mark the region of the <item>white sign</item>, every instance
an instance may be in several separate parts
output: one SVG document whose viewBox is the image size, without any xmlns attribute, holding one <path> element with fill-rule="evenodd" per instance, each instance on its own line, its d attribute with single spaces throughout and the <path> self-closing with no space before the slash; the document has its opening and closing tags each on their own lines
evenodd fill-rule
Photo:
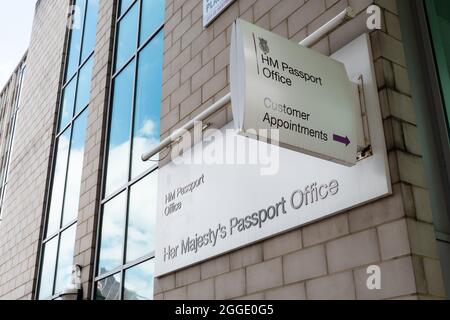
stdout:
<svg viewBox="0 0 450 320">
<path fill-rule="evenodd" d="M 230 73 L 233 114 L 237 129 L 240 133 L 250 137 L 255 137 L 249 130 L 270 129 L 279 129 L 279 145 L 290 149 L 350 166 L 355 165 L 357 157 L 357 136 L 356 123 L 362 119 L 356 115 L 359 108 L 358 95 L 349 79 L 344 64 L 312 50 L 304 47 L 245 21 L 238 19 L 233 26 Z"/>
<path fill-rule="evenodd" d="M 270 156 L 259 164 L 206 164 L 177 164 L 177 158 L 159 170 L 155 273 L 158 277 L 257 242 L 391 194 L 391 183 L 377 89 L 368 35 L 364 35 L 336 53 L 333 57 L 345 63 L 349 76 L 363 75 L 364 89 L 373 155 L 352 167 L 348 167 L 235 134 L 233 122 L 229 124 L 214 137 L 216 145 L 222 145 L 227 156 L 233 153 L 228 142 L 233 141 L 242 149 L 255 146 Z M 190 151 L 206 160 L 211 154 L 210 148 L 212 139 L 206 138 Z M 276 174 L 261 176 L 261 170 L 271 164 L 276 164 Z"/>
<path fill-rule="evenodd" d="M 235 0 L 203 0 L 203 26 L 206 27 L 230 5 Z"/>
</svg>

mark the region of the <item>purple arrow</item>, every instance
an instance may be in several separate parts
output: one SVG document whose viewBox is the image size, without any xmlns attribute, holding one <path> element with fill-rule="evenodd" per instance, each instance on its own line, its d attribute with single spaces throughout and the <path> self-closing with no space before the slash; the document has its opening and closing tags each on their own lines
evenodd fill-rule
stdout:
<svg viewBox="0 0 450 320">
<path fill-rule="evenodd" d="M 345 144 L 347 147 L 351 142 L 347 136 L 345 137 L 338 135 L 334 134 L 333 136 L 333 140 L 340 143 Z"/>
</svg>

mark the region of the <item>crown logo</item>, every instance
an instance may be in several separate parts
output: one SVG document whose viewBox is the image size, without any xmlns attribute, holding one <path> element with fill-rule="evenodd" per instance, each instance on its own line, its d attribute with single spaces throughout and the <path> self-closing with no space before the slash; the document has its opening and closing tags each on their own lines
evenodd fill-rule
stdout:
<svg viewBox="0 0 450 320">
<path fill-rule="evenodd" d="M 269 48 L 267 40 L 266 40 L 263 38 L 259 38 L 259 46 L 260 48 L 264 53 L 266 55 L 270 52 L 270 48 Z"/>
</svg>

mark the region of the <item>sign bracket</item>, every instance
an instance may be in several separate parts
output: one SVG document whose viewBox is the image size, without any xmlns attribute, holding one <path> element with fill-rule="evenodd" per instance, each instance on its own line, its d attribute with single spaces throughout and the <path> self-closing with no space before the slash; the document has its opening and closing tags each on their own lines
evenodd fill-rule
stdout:
<svg viewBox="0 0 450 320">
<path fill-rule="evenodd" d="M 362 130 L 362 138 L 358 144 L 357 155 L 357 161 L 361 161 L 373 155 L 373 151 L 371 142 L 369 122 L 368 118 L 366 100 L 366 96 L 364 90 L 364 77 L 361 73 L 358 77 L 358 83 L 359 104 L 361 112 Z"/>
</svg>

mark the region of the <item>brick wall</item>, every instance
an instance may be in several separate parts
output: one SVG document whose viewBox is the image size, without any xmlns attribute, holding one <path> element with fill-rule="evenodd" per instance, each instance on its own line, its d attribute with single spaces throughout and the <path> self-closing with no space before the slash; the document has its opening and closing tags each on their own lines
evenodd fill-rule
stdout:
<svg viewBox="0 0 450 320">
<path fill-rule="evenodd" d="M 412 103 L 396 5 L 394 0 L 237 0 L 212 24 L 204 31 L 202 25 L 202 0 L 166 0 L 166 11 L 164 80 L 161 130 L 164 137 L 230 91 L 228 68 L 231 23 L 239 17 L 299 42 L 350 4 L 358 14 L 354 19 L 341 26 L 315 45 L 314 49 L 326 54 L 331 54 L 367 30 L 366 23 L 368 16 L 364 10 L 374 2 L 382 8 L 383 28 L 379 31 L 371 32 L 371 37 L 393 185 L 393 195 L 389 197 L 254 245 L 157 279 L 155 285 L 155 299 L 395 299 L 441 298 L 445 295 L 443 287 L 423 164 Z M 382 290 L 370 292 L 366 286 L 366 267 L 373 264 L 381 266 Z M 232 119 L 229 106 L 212 116 L 211 122 L 218 128 Z"/>
<path fill-rule="evenodd" d="M 27 70 L 24 85 L 21 108 L 17 122 L 14 149 L 11 160 L 9 182 L 5 198 L 3 221 L 0 227 L 0 299 L 31 299 L 37 274 L 38 255 L 47 186 L 51 161 L 52 147 L 57 108 L 66 33 L 67 1 L 39 0 L 37 4 L 31 40 L 27 60 Z"/>
</svg>

